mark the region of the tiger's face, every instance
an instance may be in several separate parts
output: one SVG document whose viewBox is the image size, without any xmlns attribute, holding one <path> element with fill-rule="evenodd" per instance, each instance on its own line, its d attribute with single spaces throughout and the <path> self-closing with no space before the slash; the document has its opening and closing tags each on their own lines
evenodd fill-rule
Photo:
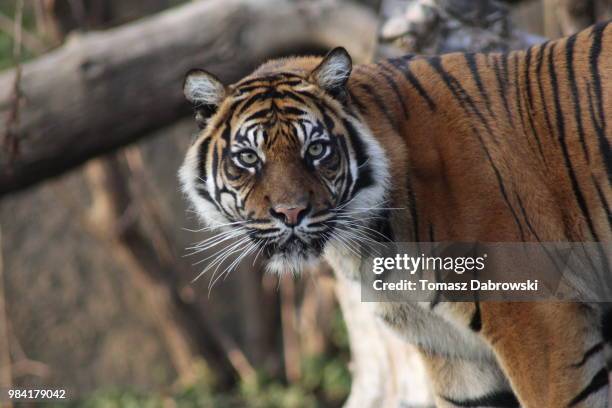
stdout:
<svg viewBox="0 0 612 408">
<path fill-rule="evenodd" d="M 358 223 L 358 208 L 373 207 L 382 200 L 387 176 L 381 148 L 347 105 L 346 85 L 351 71 L 351 59 L 343 48 L 332 51 L 315 69 L 275 69 L 274 62 L 263 66 L 251 76 L 227 88 L 212 75 L 200 70 L 192 70 L 187 76 L 184 88 L 187 99 L 194 105 L 201 132 L 189 150 L 180 172 L 183 188 L 201 219 L 212 227 L 234 232 L 239 241 L 231 248 L 242 255 L 262 253 L 267 257 L 269 269 L 278 272 L 290 271 L 299 272 L 305 265 L 318 260 L 330 242 L 344 242 L 342 235 L 348 233 L 352 218 Z"/>
</svg>

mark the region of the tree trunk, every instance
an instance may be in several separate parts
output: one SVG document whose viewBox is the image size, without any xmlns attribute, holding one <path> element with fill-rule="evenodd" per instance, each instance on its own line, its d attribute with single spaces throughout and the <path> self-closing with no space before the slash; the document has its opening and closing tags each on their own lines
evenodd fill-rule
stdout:
<svg viewBox="0 0 612 408">
<path fill-rule="evenodd" d="M 190 68 L 201 67 L 216 73 L 225 81 L 234 81 L 266 59 L 277 55 L 322 50 L 344 43 L 358 61 L 366 59 L 372 52 L 376 22 L 372 14 L 366 9 L 344 1 L 315 1 L 296 4 L 289 0 L 214 0 L 189 4 L 111 30 L 70 37 L 64 46 L 23 66 L 23 73 L 19 86 L 23 96 L 18 104 L 20 120 L 8 124 L 6 117 L 13 108 L 15 71 L 10 70 L 0 75 L 0 136 L 9 126 L 18 143 L 17 156 L 0 155 L 0 196 L 67 170 L 93 157 L 131 142 L 150 131 L 168 124 L 189 111 L 181 90 L 183 76 Z"/>
<path fill-rule="evenodd" d="M 336 294 L 339 300 L 348 332 L 352 359 L 350 369 L 352 376 L 351 393 L 343 408 L 362 408 L 433 407 L 433 399 L 425 374 L 425 367 L 415 349 L 393 331 L 374 314 L 375 304 L 361 301 L 361 291 L 360 282 L 348 280 L 341 271 L 336 271 Z"/>
</svg>

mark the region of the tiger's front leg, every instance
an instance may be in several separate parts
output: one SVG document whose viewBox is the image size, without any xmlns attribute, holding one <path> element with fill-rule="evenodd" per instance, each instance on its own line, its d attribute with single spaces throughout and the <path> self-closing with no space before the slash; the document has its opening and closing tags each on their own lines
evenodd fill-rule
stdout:
<svg viewBox="0 0 612 408">
<path fill-rule="evenodd" d="M 436 401 L 436 408 L 479 407 L 519 408 L 519 403 L 508 382 L 506 377 L 499 367 L 493 355 L 485 356 L 475 359 L 444 355 L 423 351 L 422 356 L 430 377 Z"/>
<path fill-rule="evenodd" d="M 450 303 L 445 305 L 456 321 L 460 320 L 479 333 L 491 347 L 512 388 L 524 408 L 587 407 L 591 408 L 608 407 L 608 375 L 605 362 L 603 337 L 601 333 L 600 311 L 584 304 L 572 303 L 527 303 L 482 302 L 478 303 Z"/>
</svg>

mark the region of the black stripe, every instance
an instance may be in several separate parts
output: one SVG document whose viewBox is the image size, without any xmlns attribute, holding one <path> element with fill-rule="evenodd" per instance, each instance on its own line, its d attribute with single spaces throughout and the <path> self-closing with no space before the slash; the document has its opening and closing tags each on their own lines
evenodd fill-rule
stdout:
<svg viewBox="0 0 612 408">
<path fill-rule="evenodd" d="M 543 108 L 545 121 L 548 129 L 550 138 L 554 138 L 554 134 L 553 129 L 549 115 L 548 106 L 547 108 L 546 99 L 544 93 L 542 81 L 542 69 L 544 60 L 544 56 L 549 43 L 545 42 L 540 48 L 538 52 L 537 59 L 536 67 L 537 81 L 541 104 Z"/>
<path fill-rule="evenodd" d="M 540 139 L 535 125 L 533 116 L 534 116 L 533 110 L 534 110 L 532 89 L 531 88 L 531 62 L 533 46 L 527 50 L 526 55 L 524 73 L 525 81 L 527 113 L 528 118 L 530 127 L 537 144 L 541 159 L 543 160 L 545 166 L 547 166 L 546 156 L 544 154 Z"/>
<path fill-rule="evenodd" d="M 582 115 L 579 94 L 577 83 L 578 83 L 575 73 L 574 66 L 574 49 L 577 35 L 575 34 L 567 38 L 566 49 L 566 62 L 568 79 L 571 89 L 572 97 L 574 105 L 574 115 L 577 125 L 578 134 L 587 162 L 590 161 L 589 155 L 586 143 L 582 119 Z"/>
<path fill-rule="evenodd" d="M 522 95 L 520 87 L 519 68 L 519 56 L 518 52 L 512 53 L 513 57 L 514 69 L 513 71 L 515 88 L 515 101 L 519 114 L 521 127 L 523 130 L 523 134 L 526 136 L 527 133 L 525 129 L 525 124 Z"/>
<path fill-rule="evenodd" d="M 438 290 L 436 290 L 434 297 L 430 303 L 430 310 L 434 309 L 439 303 L 441 299 L 441 292 Z M 428 238 L 430 243 L 435 243 L 434 229 L 433 225 L 430 221 L 428 229 L 429 236 Z M 435 282 L 441 282 L 440 272 L 436 267 L 434 270 Z"/>
<path fill-rule="evenodd" d="M 387 63 L 388 62 L 393 65 L 405 65 L 410 61 L 414 60 L 417 57 L 416 54 L 406 54 L 399 57 L 396 57 L 387 59 Z"/>
<path fill-rule="evenodd" d="M 282 94 L 283 94 L 284 99 L 290 99 L 300 104 L 307 105 L 307 101 L 300 96 L 299 95 L 299 91 L 292 90 L 292 91 L 287 90 L 283 90 Z M 312 101 L 310 102 L 314 102 L 316 101 Z"/>
<path fill-rule="evenodd" d="M 502 53 L 500 56 L 501 63 L 502 67 L 502 74 L 505 82 L 506 88 L 509 88 L 510 84 L 509 64 L 508 59 L 509 61 L 509 54 L 507 53 Z"/>
<path fill-rule="evenodd" d="M 304 80 L 301 78 L 294 80 L 288 80 L 280 82 L 276 82 L 275 85 L 275 86 L 279 86 L 294 87 L 300 85 L 304 83 Z"/>
<path fill-rule="evenodd" d="M 515 395 L 510 391 L 495 391 L 484 396 L 470 399 L 456 400 L 443 396 L 442 398 L 451 404 L 461 407 L 486 407 L 509 408 L 520 408 L 520 404 Z"/>
<path fill-rule="evenodd" d="M 478 135 L 479 139 L 496 177 L 501 194 L 505 202 L 513 217 L 518 228 L 521 241 L 525 241 L 525 239 L 523 227 L 519 220 L 518 216 L 514 208 L 511 204 L 500 172 L 498 168 L 496 167 L 488 149 L 484 143 L 481 136 Z"/>
<path fill-rule="evenodd" d="M 323 110 L 319 110 L 320 115 L 322 115 L 326 130 L 331 134 L 334 130 L 336 126 L 335 122 L 334 121 L 330 115 L 330 113 L 336 114 L 336 118 L 337 117 L 342 115 L 339 115 L 335 112 L 331 112 Z M 318 121 L 318 127 L 323 130 L 323 124 Z"/>
<path fill-rule="evenodd" d="M 348 120 L 344 120 L 343 123 L 347 131 L 350 142 L 355 154 L 358 167 L 358 173 L 352 193 L 353 196 L 360 190 L 374 184 L 374 180 L 371 168 L 368 163 L 368 157 L 366 153 L 364 145 L 357 131 Z M 347 173 L 350 174 L 350 172 L 347 168 Z"/>
<path fill-rule="evenodd" d="M 588 225 L 590 232 L 597 242 L 599 238 L 594 228 L 593 222 L 583 194 L 580 188 L 571 160 L 569 156 L 569 152 L 565 137 L 565 123 L 560 100 L 557 77 L 554 65 L 554 50 L 557 43 L 552 43 L 548 60 L 548 66 L 554 98 L 558 133 L 558 140 L 561 146 L 564 161 L 575 197 Z"/>
<path fill-rule="evenodd" d="M 435 103 L 428 94 L 419 81 L 410 70 L 410 66 L 406 60 L 402 58 L 398 58 L 386 60 L 401 73 L 402 73 L 408 82 L 416 89 L 418 93 L 426 102 L 430 110 L 435 111 L 437 107 Z"/>
<path fill-rule="evenodd" d="M 211 175 L 213 178 L 215 186 L 217 187 L 217 175 L 220 158 L 219 160 L 218 148 L 217 150 L 216 146 L 213 150 L 212 158 Z M 218 188 L 216 188 L 214 194 L 215 192 L 215 199 L 218 203 L 220 200 L 220 192 Z"/>
<path fill-rule="evenodd" d="M 297 95 L 308 98 L 311 102 L 317 106 L 317 108 L 323 111 L 325 110 L 334 111 L 334 109 L 327 103 L 325 99 L 322 99 L 317 95 L 309 91 L 303 90 L 298 91 L 294 90 L 294 92 L 286 92 L 283 94 L 287 97 L 293 97 Z"/>
<path fill-rule="evenodd" d="M 263 77 L 248 79 L 243 80 L 236 84 L 237 89 L 242 89 L 242 87 L 255 83 L 260 82 L 270 82 L 284 79 L 303 80 L 302 76 L 289 72 L 281 72 L 277 73 Z"/>
<path fill-rule="evenodd" d="M 571 365 L 571 367 L 576 368 L 583 366 L 589 359 L 591 357 L 604 349 L 605 343 L 603 342 L 599 342 L 587 350 L 580 361 L 576 363 Z"/>
<path fill-rule="evenodd" d="M 606 212 L 609 226 L 612 226 L 612 217 L 610 213 L 610 209 L 606 199 L 601 188 L 595 179 L 594 175 L 591 173 L 591 177 L 595 186 L 599 198 Z M 593 97 L 590 85 L 591 84 L 587 83 L 587 91 L 589 103 L 588 105 L 590 114 L 591 120 L 596 129 L 598 125 L 595 116 L 593 105 Z"/>
<path fill-rule="evenodd" d="M 350 89 L 348 92 L 351 104 L 352 103 L 353 103 L 361 114 L 367 113 L 367 108 L 354 94 Z"/>
<path fill-rule="evenodd" d="M 515 196 L 519 205 L 519 208 L 522 214 L 526 224 L 530 232 L 533 234 L 537 241 L 541 242 L 541 240 L 530 221 L 528 216 L 527 215 L 526 210 L 521 199 L 519 195 L 515 192 Z"/>
<path fill-rule="evenodd" d="M 266 88 L 269 86 L 269 83 L 265 81 L 257 80 L 262 82 L 261 84 L 257 85 L 240 87 L 235 90 L 237 91 L 239 95 L 242 94 L 247 93 Z"/>
<path fill-rule="evenodd" d="M 202 141 L 198 149 L 198 170 L 199 176 L 202 180 L 201 181 L 206 182 L 206 169 L 208 152 L 209 148 L 212 138 L 208 137 Z"/>
<path fill-rule="evenodd" d="M 432 67 L 440 76 L 449 90 L 458 101 L 467 114 L 471 113 L 466 104 L 474 109 L 473 102 L 465 90 L 456 79 L 442 68 L 439 57 L 433 57 L 428 60 Z M 501 174 L 495 164 L 487 146 L 477 129 L 470 123 L 473 132 L 475 133 L 484 151 L 496 177 L 501 194 L 515 221 L 519 230 L 521 240 L 524 241 L 524 232 L 522 226 L 514 209 L 509 200 Z M 479 113 L 476 109 L 474 113 Z"/>
<path fill-rule="evenodd" d="M 507 117 L 508 122 L 513 126 L 512 116 L 510 111 L 509 104 L 507 97 L 506 89 L 507 85 L 507 81 L 503 78 L 502 74 L 499 59 L 500 61 L 501 56 L 496 56 L 498 57 L 493 59 L 493 66 L 498 85 L 498 91 L 499 95 L 502 100 L 503 104 Z"/>
<path fill-rule="evenodd" d="M 257 90 L 262 89 L 273 87 L 279 87 L 283 86 L 288 87 L 294 87 L 304 83 L 304 79 L 296 80 L 288 80 L 280 82 L 278 81 L 270 80 L 270 76 L 262 78 L 251 80 L 252 83 L 257 82 L 261 82 L 260 84 L 249 86 L 240 85 L 233 91 L 240 96 L 246 93 L 252 92 Z"/>
<path fill-rule="evenodd" d="M 481 313 L 480 302 L 478 301 L 474 301 L 475 309 L 470 322 L 469 326 L 472 331 L 479 332 L 482 328 L 482 318 Z"/>
<path fill-rule="evenodd" d="M 291 106 L 288 106 L 281 108 L 281 113 L 291 115 L 298 116 L 302 116 L 307 115 L 305 111 L 299 108 Z"/>
<path fill-rule="evenodd" d="M 221 192 L 218 185 L 217 184 L 217 175 L 219 167 L 219 160 L 220 162 L 218 149 L 215 147 L 213 150 L 213 159 L 211 168 L 212 172 L 211 177 L 212 175 L 215 186 L 215 202 L 220 203 L 221 196 Z M 217 207 L 221 207 L 221 205 L 217 204 Z"/>
<path fill-rule="evenodd" d="M 396 96 L 399 105 L 401 106 L 404 119 L 409 118 L 409 113 L 405 105 L 404 98 L 394 78 L 390 75 L 387 72 L 390 72 L 391 72 L 389 68 L 383 64 L 377 64 L 382 69 L 381 74 L 393 91 Z M 386 73 L 382 71 L 387 71 Z"/>
<path fill-rule="evenodd" d="M 244 122 L 263 118 L 264 118 L 268 116 L 268 115 L 272 113 L 272 110 L 268 107 L 267 107 L 253 113 L 243 120 L 246 121 Z M 248 129 L 245 129 L 245 134 L 247 133 L 246 130 Z"/>
<path fill-rule="evenodd" d="M 390 210 L 383 210 L 380 214 L 380 218 L 378 219 L 374 228 L 380 235 L 376 238 L 377 241 L 388 242 L 394 242 L 394 236 L 393 231 L 390 220 L 391 215 Z"/>
<path fill-rule="evenodd" d="M 469 94 L 457 79 L 451 74 L 443 68 L 441 59 L 438 55 L 427 59 L 431 67 L 438 73 L 454 96 L 461 104 L 466 112 L 475 114 L 480 121 L 484 126 L 488 134 L 494 139 L 494 134 L 487 120 L 478 108 Z M 471 109 L 465 109 L 466 104 Z"/>
<path fill-rule="evenodd" d="M 236 108 L 241 102 L 243 104 L 242 105 L 236 114 L 240 115 L 243 113 L 250 107 L 257 102 L 267 99 L 271 99 L 271 95 L 270 92 L 266 91 L 255 94 L 252 96 L 243 101 L 238 101 L 240 102 L 236 104 Z"/>
<path fill-rule="evenodd" d="M 546 245 L 542 244 L 542 240 L 531 223 L 527 214 L 525 208 L 521 199 L 519 195 L 515 193 L 515 195 L 519 204 L 520 209 L 530 232 L 534 235 L 537 241 L 545 252 L 559 274 L 562 274 L 562 267 L 558 264 L 557 259 L 550 251 Z M 567 265 L 564 266 L 567 267 Z"/>
<path fill-rule="evenodd" d="M 563 272 L 557 262 L 557 258 L 552 254 L 546 245 L 542 244 L 542 240 L 536 231 L 533 225 L 530 221 L 525 208 L 522 200 L 519 195 L 515 191 L 515 196 L 519 205 L 519 209 L 520 209 L 526 224 L 529 230 L 534 236 L 544 251 L 547 255 L 547 256 L 555 267 L 560 276 Z"/>
<path fill-rule="evenodd" d="M 602 388 L 608 385 L 608 374 L 606 369 L 602 368 L 592 379 L 590 383 L 575 397 L 570 401 L 569 406 L 571 407 L 576 405 L 588 398 L 592 394 L 596 392 Z"/>
<path fill-rule="evenodd" d="M 599 116 L 599 123 L 595 125 L 600 147 L 600 151 L 603 157 L 604 164 L 607 170 L 608 180 L 612 180 L 612 159 L 610 145 L 606 135 L 606 121 L 602 98 L 602 93 L 601 78 L 599 70 L 599 58 L 602 51 L 602 41 L 603 33 L 608 25 L 607 23 L 600 23 L 593 27 L 592 35 L 593 39 L 589 53 L 589 57 L 591 76 L 597 104 Z"/>
<path fill-rule="evenodd" d="M 400 128 L 399 124 L 395 119 L 390 113 L 385 105 L 385 102 L 370 84 L 360 83 L 358 86 L 368 95 L 372 97 L 374 103 L 389 122 L 392 128 L 398 133 L 400 133 Z"/>
<path fill-rule="evenodd" d="M 416 243 L 420 241 L 419 229 L 418 214 L 416 195 L 411 181 L 410 174 L 406 174 L 407 182 L 407 187 L 406 185 L 408 195 L 411 217 L 412 217 L 413 231 L 413 238 Z"/>
<path fill-rule="evenodd" d="M 206 188 L 201 186 L 196 186 L 196 191 L 200 197 L 214 204 L 214 202 L 211 196 Z"/>
<path fill-rule="evenodd" d="M 601 318 L 601 329 L 602 337 L 606 343 L 612 343 L 612 309 L 608 303 L 608 308 L 604 312 Z"/>
<path fill-rule="evenodd" d="M 351 174 L 350 169 L 347 168 L 344 174 L 347 180 L 342 180 L 346 182 L 346 188 L 341 192 L 342 194 L 340 198 L 340 204 L 347 202 L 350 198 L 351 191 L 351 187 L 354 181 Z M 350 156 L 347 144 L 347 139 L 349 139 L 350 135 L 346 138 L 338 138 L 338 144 L 343 153 L 346 160 L 350 160 Z M 345 165 L 348 166 L 349 164 Z"/>
<path fill-rule="evenodd" d="M 251 195 L 254 191 L 255 190 L 254 187 L 255 183 L 252 182 L 245 185 L 245 188 L 250 187 L 249 189 L 244 196 L 242 200 L 243 204 L 243 206 L 246 206 L 246 204 L 248 201 Z M 250 184 L 250 186 L 247 185 Z"/>
<path fill-rule="evenodd" d="M 227 159 L 223 160 L 222 164 L 224 173 L 223 174 L 227 177 L 229 181 L 235 182 L 239 180 L 243 177 L 243 173 L 240 171 L 235 171 L 235 169 L 231 160 Z"/>
<path fill-rule="evenodd" d="M 612 216 L 609 205 L 602 191 L 600 186 L 595 179 L 593 175 L 592 174 L 592 179 L 593 183 L 595 186 L 597 193 L 608 219 L 608 224 L 612 229 Z"/>
<path fill-rule="evenodd" d="M 209 137 L 202 141 L 198 149 L 198 167 L 197 169 L 200 180 L 196 180 L 196 190 L 199 196 L 212 203 L 216 204 L 208 191 L 206 187 L 206 176 L 207 157 L 209 148 L 212 138 Z M 199 183 L 204 183 L 204 186 L 200 186 Z"/>
<path fill-rule="evenodd" d="M 218 150 L 214 145 L 213 150 L 213 159 L 211 169 L 211 176 L 214 181 L 215 179 L 214 185 L 215 184 L 214 198 L 210 200 L 215 206 L 219 212 L 220 212 L 228 218 L 232 220 L 232 215 L 227 212 L 220 203 L 220 197 L 222 192 L 228 190 L 220 190 L 216 182 L 219 163 Z"/>
<path fill-rule="evenodd" d="M 481 95 L 485 101 L 486 107 L 490 115 L 493 115 L 491 104 L 489 96 L 484 87 L 482 81 L 478 68 L 476 57 L 474 53 L 465 53 L 464 56 L 472 77 L 478 88 Z"/>
</svg>

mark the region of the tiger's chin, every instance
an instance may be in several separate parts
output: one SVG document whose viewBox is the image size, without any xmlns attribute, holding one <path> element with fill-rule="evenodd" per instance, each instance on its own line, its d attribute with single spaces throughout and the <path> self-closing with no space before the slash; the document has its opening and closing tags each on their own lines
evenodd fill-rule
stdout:
<svg viewBox="0 0 612 408">
<path fill-rule="evenodd" d="M 306 242 L 294 236 L 281 244 L 275 243 L 268 245 L 264 253 L 267 259 L 266 268 L 269 272 L 281 275 L 285 273 L 299 274 L 318 265 L 321 259 L 323 250 L 325 243 L 325 239 L 317 239 L 312 241 Z"/>
<path fill-rule="evenodd" d="M 315 267 L 320 263 L 321 255 L 315 252 L 306 252 L 280 252 L 272 254 L 267 261 L 266 268 L 268 272 L 281 275 L 287 273 L 296 274 L 300 274 L 305 271 Z"/>
</svg>

